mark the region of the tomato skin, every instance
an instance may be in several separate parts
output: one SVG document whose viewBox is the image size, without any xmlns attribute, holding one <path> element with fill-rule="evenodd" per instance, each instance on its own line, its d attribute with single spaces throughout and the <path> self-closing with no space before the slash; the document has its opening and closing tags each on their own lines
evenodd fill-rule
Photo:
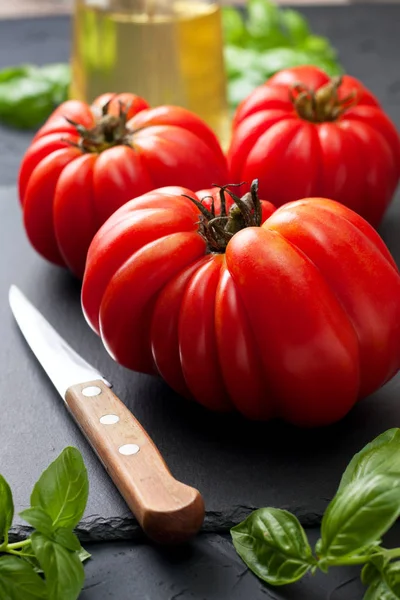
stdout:
<svg viewBox="0 0 400 600">
<path fill-rule="evenodd" d="M 69 100 L 58 107 L 36 134 L 21 163 L 19 175 L 19 194 L 27 236 L 36 250 L 46 259 L 70 270 L 79 278 L 83 277 L 87 251 L 94 234 L 115 211 L 129 200 L 161 186 L 179 185 L 198 188 L 209 186 L 214 182 L 224 184 L 227 180 L 227 163 L 216 136 L 201 119 L 183 108 L 168 106 L 150 109 L 144 99 L 132 94 L 104 94 L 96 99 L 91 106 L 76 100 Z M 118 118 L 121 103 L 128 107 L 126 127 L 129 133 L 129 142 L 94 151 L 85 151 L 79 144 L 81 139 L 74 123 L 93 130 L 102 116 L 102 107 L 109 102 L 107 114 Z M 60 149 L 71 159 L 62 164 L 59 154 Z M 51 185 L 44 180 L 51 174 Z M 80 172 L 81 165 L 85 172 Z"/>
<path fill-rule="evenodd" d="M 64 168 L 79 155 L 79 151 L 72 147 L 57 149 L 53 154 L 45 157 L 35 168 L 27 185 L 23 209 L 24 224 L 30 241 L 40 254 L 55 264 L 63 265 L 64 261 L 60 252 L 53 225 L 53 199 L 58 180 Z M 36 209 L 40 205 L 40 212 Z"/>
<path fill-rule="evenodd" d="M 178 186 L 155 190 L 127 203 L 111 216 L 96 234 L 89 249 L 82 289 L 82 306 L 87 321 L 100 336 L 111 356 L 127 368 L 148 373 L 158 373 L 180 394 L 216 411 L 238 411 L 250 419 L 265 420 L 280 418 L 303 427 L 325 426 L 344 417 L 358 400 L 370 394 L 396 374 L 400 367 L 400 273 L 386 246 L 374 228 L 359 215 L 338 202 L 322 198 L 310 198 L 289 203 L 270 213 L 261 226 L 242 229 L 231 238 L 224 253 L 208 253 L 206 242 L 198 233 L 199 208 L 184 195 L 199 199 L 209 191 L 194 192 Z"/>
<path fill-rule="evenodd" d="M 150 335 L 152 352 L 157 370 L 164 378 L 168 384 L 182 395 L 188 398 L 192 397 L 182 372 L 180 353 L 180 344 L 178 332 L 181 307 L 186 288 L 192 275 L 197 271 L 202 264 L 212 260 L 212 257 L 204 256 L 169 281 L 160 292 L 154 307 Z"/>
<path fill-rule="evenodd" d="M 98 156 L 93 168 L 94 204 L 98 224 L 105 222 L 111 214 L 133 197 L 139 196 L 146 191 L 152 190 L 153 184 L 141 156 L 132 149 L 126 146 L 115 146 L 104 151 Z"/>
<path fill-rule="evenodd" d="M 228 154 L 228 161 L 231 181 L 250 181 L 258 176 L 260 197 L 268 197 L 277 207 L 302 197 L 327 197 L 340 202 L 357 212 L 377 229 L 388 206 L 392 199 L 400 178 L 400 138 L 395 126 L 385 113 L 374 96 L 355 78 L 347 75 L 343 76 L 338 92 L 339 101 L 354 93 L 355 97 L 354 105 L 347 107 L 341 115 L 332 121 L 312 122 L 299 115 L 291 99 L 292 87 L 300 82 L 314 92 L 330 82 L 329 77 L 319 68 L 308 66 L 289 69 L 279 72 L 252 92 L 239 106 L 234 117 L 232 138 Z"/>
<path fill-rule="evenodd" d="M 21 205 L 23 204 L 23 199 L 25 196 L 25 191 L 31 175 L 38 164 L 45 158 L 57 150 L 70 147 L 71 143 L 75 143 L 78 142 L 78 136 L 66 133 L 62 138 L 58 133 L 50 134 L 38 141 L 35 145 L 31 145 L 25 154 L 23 162 L 21 165 L 19 175 L 19 197 Z"/>
<path fill-rule="evenodd" d="M 232 403 L 236 409 L 249 419 L 258 420 L 267 420 L 276 416 L 277 412 L 271 399 L 272 391 L 267 389 L 262 365 L 252 329 L 237 287 L 234 283 L 230 272 L 226 268 L 220 278 L 216 294 L 215 313 L 217 342 L 219 351 L 219 361 L 226 388 Z"/>
<path fill-rule="evenodd" d="M 102 227 L 91 243 L 87 257 L 87 264 L 96 265 L 94 269 L 86 269 L 84 290 L 86 318 L 95 330 L 99 333 L 99 312 L 102 299 L 111 278 L 116 271 L 131 255 L 143 246 L 151 243 L 161 236 L 181 231 L 193 231 L 193 223 L 199 217 L 195 205 L 184 200 L 183 193 L 192 194 L 190 190 L 183 188 L 173 188 L 176 194 L 170 196 L 168 206 L 165 202 L 165 195 L 169 195 L 171 188 L 162 188 L 164 194 L 157 192 L 149 193 L 128 203 L 115 212 L 111 218 Z"/>
<path fill-rule="evenodd" d="M 122 93 L 118 94 L 112 93 L 105 93 L 95 99 L 92 104 L 92 110 L 96 115 L 100 115 L 103 107 L 109 101 L 109 106 L 108 113 L 117 116 L 120 114 L 120 103 L 129 108 L 128 109 L 127 116 L 128 120 L 132 118 L 141 111 L 149 108 L 149 106 L 143 98 L 130 93 Z"/>
<path fill-rule="evenodd" d="M 65 264 L 73 272 L 78 272 L 81 268 L 81 257 L 86 254 L 87 248 L 96 232 L 96 221 L 93 209 L 94 198 L 93 181 L 93 167 L 96 157 L 92 154 L 84 154 L 70 162 L 63 170 L 58 179 L 53 205 L 53 224 L 56 240 Z M 68 251 L 64 256 L 63 249 L 68 247 Z"/>
<path fill-rule="evenodd" d="M 257 230 L 249 228 L 236 235 L 227 249 L 227 264 L 243 302 L 260 352 L 265 378 L 272 392 L 271 399 L 273 407 L 286 419 L 297 424 L 309 424 L 314 422 L 335 421 L 342 417 L 357 397 L 359 386 L 358 347 L 355 333 L 341 306 L 317 270 L 299 250 L 284 240 L 277 232 L 264 228 Z M 310 345 L 310 351 L 304 352 L 306 345 Z M 294 309 L 292 296 L 297 297 Z M 289 291 L 282 295 L 282 288 Z M 297 402 L 292 401 L 295 392 Z M 303 322 L 299 324 L 299 313 Z M 264 302 L 258 301 L 261 295 Z"/>
<path fill-rule="evenodd" d="M 181 304 L 178 329 L 179 345 L 182 372 L 186 383 L 191 391 L 195 390 L 195 399 L 206 407 L 218 410 L 228 410 L 232 405 L 226 392 L 219 364 L 214 319 L 216 290 L 223 265 L 224 259 L 223 255 L 215 255 L 212 259 L 199 267 L 187 285 Z"/>
<path fill-rule="evenodd" d="M 150 336 L 150 320 L 142 317 L 151 313 L 154 306 L 156 294 L 170 278 L 199 258 L 204 250 L 204 241 L 193 231 L 184 231 L 160 238 L 147 246 L 151 248 L 151 253 L 147 252 L 145 246 L 119 268 L 117 277 L 113 277 L 108 284 L 100 305 L 100 329 L 103 339 L 107 341 L 107 348 L 113 358 L 125 366 L 129 366 L 133 361 L 140 371 L 148 373 L 155 373 L 154 360 L 151 353 Z M 130 331 L 134 338 L 134 345 L 131 344 Z M 174 260 L 164 260 L 165 256 L 169 256 Z M 142 288 L 141 293 L 137 293 L 138 285 Z"/>
<path fill-rule="evenodd" d="M 76 127 L 71 123 L 69 123 L 67 119 L 69 119 L 83 126 L 88 129 L 92 128 L 95 124 L 95 118 L 93 112 L 87 104 L 81 101 L 75 100 L 68 100 L 57 107 L 50 116 L 43 126 L 39 129 L 34 138 L 34 142 L 39 139 L 52 133 L 69 133 L 72 135 L 76 135 Z"/>
</svg>

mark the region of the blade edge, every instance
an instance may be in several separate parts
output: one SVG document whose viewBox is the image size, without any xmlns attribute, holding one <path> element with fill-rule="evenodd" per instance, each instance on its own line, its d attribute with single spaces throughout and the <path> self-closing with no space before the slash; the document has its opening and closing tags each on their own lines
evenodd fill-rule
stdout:
<svg viewBox="0 0 400 600">
<path fill-rule="evenodd" d="M 64 400 L 67 389 L 73 385 L 86 383 L 96 380 L 102 380 L 109 388 L 111 385 L 96 368 L 79 355 L 54 328 L 41 313 L 26 297 L 16 285 L 11 285 L 9 292 L 9 304 L 16 322 L 26 342 L 59 393 Z"/>
</svg>

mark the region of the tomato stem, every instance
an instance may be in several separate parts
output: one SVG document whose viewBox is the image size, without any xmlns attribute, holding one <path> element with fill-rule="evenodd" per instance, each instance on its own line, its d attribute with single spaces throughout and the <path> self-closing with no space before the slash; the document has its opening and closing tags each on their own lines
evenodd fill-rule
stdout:
<svg viewBox="0 0 400 600">
<path fill-rule="evenodd" d="M 187 198 L 197 206 L 201 214 L 198 223 L 198 232 L 207 243 L 209 253 L 224 253 L 227 246 L 231 238 L 239 231 L 247 227 L 261 227 L 262 215 L 261 203 L 258 194 L 258 180 L 254 180 L 251 185 L 251 190 L 240 198 L 236 195 L 228 188 L 244 184 L 231 184 L 224 186 L 220 186 L 212 185 L 220 188 L 221 209 L 220 214 L 216 215 L 213 200 L 209 211 L 199 200 L 184 194 L 182 195 Z M 228 214 L 226 208 L 226 199 L 225 194 L 229 194 L 234 201 Z"/>
<path fill-rule="evenodd" d="M 222 217 L 226 217 L 227 215 L 226 208 L 225 195 L 225 191 L 224 187 L 220 187 L 220 191 L 219 193 L 220 197 L 221 209 L 221 215 Z M 214 215 L 215 215 L 214 206 L 214 200 L 212 200 L 212 204 L 213 210 Z"/>
<path fill-rule="evenodd" d="M 80 137 L 78 142 L 74 143 L 82 152 L 89 153 L 99 153 L 111 147 L 118 145 L 130 145 L 130 137 L 133 132 L 128 130 L 126 126 L 127 122 L 127 117 L 130 107 L 130 103 L 125 104 L 119 100 L 119 115 L 113 115 L 108 113 L 111 103 L 115 96 L 112 96 L 102 107 L 100 117 L 93 128 L 89 129 L 69 118 L 65 116 L 66 121 L 72 125 L 76 130 Z"/>
<path fill-rule="evenodd" d="M 293 85 L 289 93 L 292 102 L 298 115 L 303 119 L 315 123 L 330 122 L 335 121 L 341 117 L 348 109 L 357 104 L 358 100 L 356 89 L 348 95 L 342 98 L 339 97 L 339 91 L 342 84 L 342 77 L 338 76 L 332 78 L 329 82 L 317 90 L 312 90 L 300 82 Z"/>
</svg>

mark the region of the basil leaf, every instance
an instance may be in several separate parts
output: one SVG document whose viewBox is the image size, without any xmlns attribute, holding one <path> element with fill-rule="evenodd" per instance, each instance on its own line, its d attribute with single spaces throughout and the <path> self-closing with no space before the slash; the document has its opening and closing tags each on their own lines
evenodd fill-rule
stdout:
<svg viewBox="0 0 400 600">
<path fill-rule="evenodd" d="M 273 585 L 282 585 L 296 581 L 305 575 L 315 563 L 305 532 L 296 517 L 287 511 L 273 508 L 264 508 L 254 512 L 243 522 L 231 529 L 231 534 L 236 551 L 249 568 L 262 580 Z"/>
<path fill-rule="evenodd" d="M 42 570 L 38 561 L 34 554 L 33 548 L 30 540 L 30 543 L 23 547 L 23 549 L 19 552 L 19 556 L 20 556 L 26 561 L 32 565 L 36 573 L 43 573 L 43 570 Z"/>
<path fill-rule="evenodd" d="M 3 541 L 7 539 L 8 532 L 11 526 L 13 518 L 14 512 L 14 508 L 12 494 L 10 487 L 4 477 L 0 475 L 0 546 Z"/>
<path fill-rule="evenodd" d="M 91 554 L 82 547 L 81 547 L 78 553 L 78 555 L 82 563 L 91 558 Z"/>
<path fill-rule="evenodd" d="M 40 507 L 38 506 L 36 507 L 32 507 L 25 510 L 20 513 L 20 516 L 37 530 L 47 535 L 51 536 L 53 531 L 53 525 L 51 517 Z"/>
<path fill-rule="evenodd" d="M 228 87 L 228 101 L 231 108 L 235 108 L 240 102 L 258 86 L 264 82 L 262 76 L 255 74 L 254 78 L 248 75 L 245 77 L 235 79 L 229 82 Z"/>
<path fill-rule="evenodd" d="M 363 583 L 370 586 L 363 600 L 398 600 L 400 597 L 400 561 L 390 563 L 385 557 L 385 550 L 382 548 L 382 554 L 378 554 L 372 557 L 371 561 L 364 566 L 362 571 L 361 578 Z"/>
<path fill-rule="evenodd" d="M 32 545 L 36 556 L 44 572 L 47 584 L 48 596 L 52 600 L 76 600 L 83 586 L 85 577 L 83 567 L 80 559 L 77 553 L 71 552 L 59 544 L 40 533 L 34 533 L 32 536 Z"/>
<path fill-rule="evenodd" d="M 321 68 L 329 74 L 336 74 L 340 73 L 340 69 L 335 64 L 328 60 L 308 52 L 292 48 L 277 48 L 263 52 L 260 56 L 260 65 L 264 72 L 267 79 L 280 70 L 297 66 L 307 65 L 311 64 Z"/>
<path fill-rule="evenodd" d="M 71 70 L 69 64 L 65 63 L 55 63 L 47 65 L 40 68 L 40 77 L 52 84 L 52 100 L 55 105 L 59 105 L 68 98 L 68 91 L 71 80 Z"/>
<path fill-rule="evenodd" d="M 389 563 L 384 567 L 383 572 L 383 577 L 386 585 L 390 591 L 394 594 L 396 598 L 400 598 L 400 561 Z"/>
<path fill-rule="evenodd" d="M 52 83 L 57 85 L 68 86 L 70 82 L 71 74 L 70 66 L 66 63 L 52 63 L 41 67 L 36 69 L 40 77 L 51 82 Z"/>
<path fill-rule="evenodd" d="M 388 473 L 395 472 L 400 473 L 400 429 L 394 428 L 383 433 L 369 443 L 359 452 L 353 457 L 342 476 L 338 490 L 341 490 L 350 483 L 372 473 Z"/>
<path fill-rule="evenodd" d="M 399 600 L 399 597 L 395 595 L 387 588 L 386 584 L 382 581 L 377 579 L 371 585 L 368 589 L 365 595 L 363 600 Z"/>
<path fill-rule="evenodd" d="M 263 0 L 248 0 L 247 7 L 248 18 L 246 24 L 247 31 L 250 35 L 248 39 L 247 45 L 251 47 L 255 47 L 259 49 L 264 49 L 287 45 L 288 40 L 284 33 L 283 29 L 280 22 L 280 15 L 278 7 L 273 3 Z"/>
<path fill-rule="evenodd" d="M 357 553 L 375 543 L 384 534 L 400 515 L 400 477 L 388 474 L 379 474 L 364 477 L 349 484 L 333 498 L 323 517 L 321 527 L 321 542 L 319 546 L 319 554 L 327 563 L 335 558 Z"/>
<path fill-rule="evenodd" d="M 241 15 L 237 9 L 229 6 L 224 6 L 222 9 L 222 20 L 224 40 L 225 44 L 234 44 L 239 46 L 243 43 L 246 33 L 244 23 Z"/>
<path fill-rule="evenodd" d="M 399 600 L 400 596 L 390 588 L 390 584 L 387 583 L 386 577 L 377 570 L 369 572 L 369 582 L 365 574 L 370 566 L 368 563 L 364 568 L 362 577 L 363 583 L 370 585 L 364 597 L 364 600 Z"/>
<path fill-rule="evenodd" d="M 297 49 L 302 50 L 312 53 L 321 57 L 335 61 L 337 60 L 337 53 L 331 45 L 329 41 L 325 38 L 321 36 L 314 35 L 310 35 L 299 44 Z"/>
<path fill-rule="evenodd" d="M 32 507 L 40 507 L 51 517 L 53 530 L 64 527 L 72 529 L 78 524 L 83 515 L 88 497 L 88 481 L 87 472 L 81 455 L 77 448 L 67 447 L 59 456 L 43 473 L 33 489 L 31 500 Z"/>
<path fill-rule="evenodd" d="M 290 39 L 293 45 L 299 44 L 305 40 L 310 34 L 310 30 L 306 19 L 298 12 L 294 10 L 290 9 L 286 9 L 281 11 L 280 15 L 282 24 L 287 31 Z"/>
<path fill-rule="evenodd" d="M 45 120 L 54 108 L 52 97 L 51 84 L 43 80 L 31 78 L 30 76 L 22 76 L 14 80 L 10 80 L 0 83 L 0 119 L 10 125 L 25 128 L 31 128 Z"/>
<path fill-rule="evenodd" d="M 224 49 L 225 64 L 229 80 L 230 79 L 238 77 L 244 77 L 248 75 L 249 71 L 256 71 L 263 79 L 262 69 L 260 63 L 260 55 L 255 50 L 242 48 L 231 45 L 227 45 Z"/>
<path fill-rule="evenodd" d="M 53 525 L 51 517 L 40 507 L 33 507 L 25 510 L 20 513 L 20 516 L 34 527 L 38 531 L 44 534 L 71 551 L 81 551 L 81 546 L 79 540 L 70 528 L 59 528 L 56 530 L 53 529 Z"/>
<path fill-rule="evenodd" d="M 21 65 L 16 67 L 8 67 L 4 69 L 0 70 L 0 83 L 4 82 L 20 77 L 29 75 L 30 71 L 30 67 L 27 65 Z"/>
<path fill-rule="evenodd" d="M 74 549 L 82 563 L 91 558 L 91 554 L 81 546 L 79 540 L 76 544 L 77 537 L 71 532 L 75 539 L 74 542 L 69 536 L 64 534 L 63 531 L 68 532 L 62 529 L 54 533 L 51 539 L 70 550 Z M 43 572 L 37 559 L 34 554 L 31 542 L 29 545 L 24 546 L 19 555 L 32 564 L 35 568 L 36 572 Z"/>
<path fill-rule="evenodd" d="M 67 549 L 71 551 L 81 551 L 81 545 L 76 535 L 69 529 L 65 528 L 61 528 L 54 533 L 52 537 L 53 540 Z"/>
<path fill-rule="evenodd" d="M 374 550 L 373 550 L 369 559 L 369 564 L 373 566 L 380 573 L 391 559 L 386 555 L 387 551 L 379 546 Z"/>
<path fill-rule="evenodd" d="M 43 569 L 40 566 L 39 562 L 34 554 L 33 548 L 31 543 L 24 547 L 20 554 L 21 557 L 32 565 L 37 573 L 43 573 Z M 91 558 L 91 554 L 85 550 L 79 543 L 79 549 L 76 553 L 82 563 Z M 62 542 L 61 545 L 66 546 Z M 58 543 L 60 543 L 57 539 L 56 541 Z"/>
<path fill-rule="evenodd" d="M 372 561 L 366 563 L 363 568 L 361 574 L 361 580 L 364 585 L 371 585 L 378 579 L 380 579 L 380 572 L 378 568 L 374 565 Z"/>
<path fill-rule="evenodd" d="M 0 119 L 9 125 L 24 128 L 32 128 L 41 124 L 51 113 L 58 104 L 67 99 L 70 76 L 70 71 L 68 65 L 60 64 L 54 64 L 39 68 L 32 65 L 24 65 L 8 68 L 0 71 Z"/>
<path fill-rule="evenodd" d="M 7 600 L 35 600 L 48 598 L 45 583 L 29 563 L 14 556 L 2 556 L 0 559 L 0 598 Z"/>
<path fill-rule="evenodd" d="M 225 46 L 224 52 L 228 83 L 228 96 L 230 107 L 235 108 L 258 85 L 262 84 L 279 70 L 304 65 L 313 65 L 322 69 L 330 76 L 342 74 L 343 70 L 337 59 L 337 54 L 328 39 L 311 33 L 307 20 L 296 10 L 279 8 L 275 3 L 268 0 L 247 0 L 247 14 L 245 18 L 234 8 L 229 7 L 223 8 L 223 19 Z"/>
</svg>

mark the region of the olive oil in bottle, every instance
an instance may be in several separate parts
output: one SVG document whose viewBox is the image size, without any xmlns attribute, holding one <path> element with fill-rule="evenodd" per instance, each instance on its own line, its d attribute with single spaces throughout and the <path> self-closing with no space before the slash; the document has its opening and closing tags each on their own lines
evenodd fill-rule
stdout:
<svg viewBox="0 0 400 600">
<path fill-rule="evenodd" d="M 221 10 L 217 3 L 198 0 L 76 0 L 73 39 L 71 97 L 90 102 L 97 96 L 105 92 L 130 92 L 140 95 L 152 106 L 171 104 L 183 106 L 196 113 L 207 122 L 219 137 L 223 145 L 227 144 L 230 126 L 226 97 L 226 83 L 223 56 Z"/>
</svg>

